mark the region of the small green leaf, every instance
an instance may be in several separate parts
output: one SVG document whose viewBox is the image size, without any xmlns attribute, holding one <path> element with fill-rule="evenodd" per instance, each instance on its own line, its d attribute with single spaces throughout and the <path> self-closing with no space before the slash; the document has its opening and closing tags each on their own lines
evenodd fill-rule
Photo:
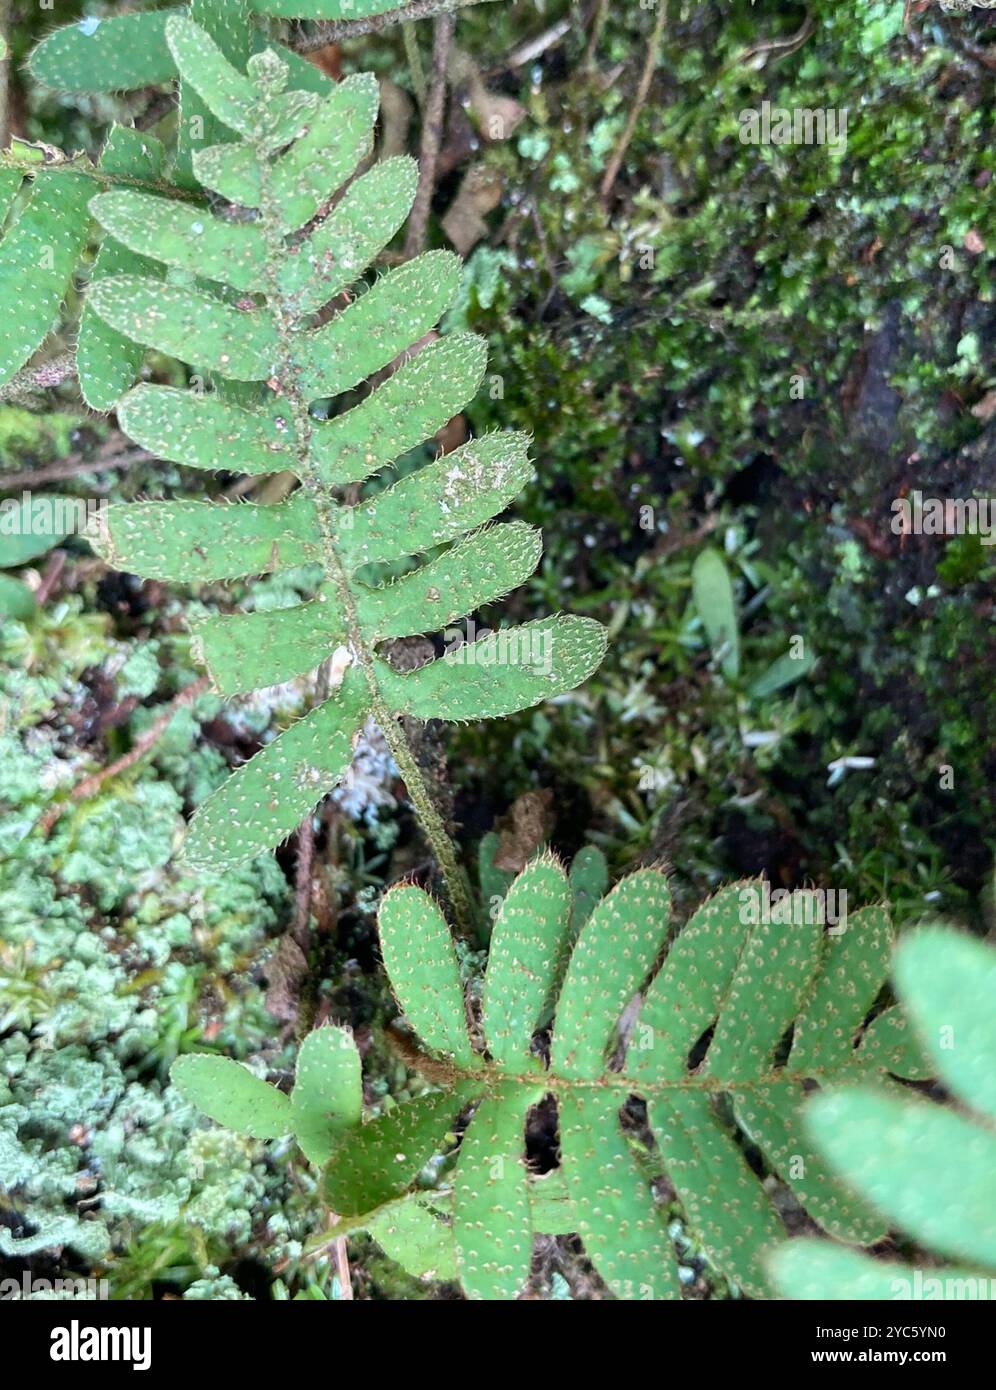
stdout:
<svg viewBox="0 0 996 1390">
<path fill-rule="evenodd" d="M 384 897 L 379 911 L 378 922 L 382 956 L 400 1007 L 408 1021 L 429 1048 L 453 1059 L 459 1066 L 472 1067 L 479 1061 L 472 1049 L 466 1026 L 463 990 L 452 934 L 438 906 L 423 890 L 411 885 L 392 888 Z"/>
<path fill-rule="evenodd" d="M 11 576 L 0 574 L 0 621 L 7 619 L 18 621 L 28 621 L 38 609 L 32 592 L 26 585 Z M 2 561 L 2 541 L 0 541 L 0 561 Z"/>
<path fill-rule="evenodd" d="M 413 1193 L 383 1207 L 367 1224 L 366 1229 L 388 1257 L 400 1265 L 413 1277 L 453 1282 L 457 1277 L 456 1255 L 452 1228 L 435 1202 L 433 1193 Z"/>
<path fill-rule="evenodd" d="M 88 300 L 105 321 L 129 338 L 233 380 L 261 381 L 273 376 L 279 356 L 279 338 L 272 318 L 266 311 L 236 309 L 205 292 L 164 285 L 140 276 L 123 275 L 107 278 L 92 286 Z"/>
<path fill-rule="evenodd" d="M 510 1085 L 482 1100 L 463 1137 L 454 1178 L 453 1230 L 460 1280 L 469 1298 L 494 1300 L 515 1298 L 529 1275 L 532 1250 L 532 1230 L 525 1158 L 525 1111 L 542 1097 L 543 1089 Z"/>
<path fill-rule="evenodd" d="M 505 897 L 492 933 L 483 993 L 482 1022 L 489 1051 L 497 1064 L 511 1070 L 518 1069 L 529 1055 L 532 1036 L 539 1024 L 540 1015 L 563 968 L 570 910 L 570 895 L 567 877 L 558 860 L 547 854 L 533 861 L 517 876 Z"/>
<path fill-rule="evenodd" d="M 429 1159 L 444 1149 L 457 1113 L 483 1089 L 462 1082 L 450 1092 L 425 1095 L 410 1103 L 397 1106 L 357 1130 L 338 1148 L 326 1174 L 326 1199 L 337 1214 L 349 1216 L 372 1212 L 410 1187 Z"/>
<path fill-rule="evenodd" d="M 308 1159 L 317 1166 L 322 1166 L 330 1159 L 336 1142 L 361 1123 L 363 1100 L 360 1057 L 350 1029 L 337 1025 L 325 1025 L 310 1032 L 302 1042 L 297 1059 L 295 1084 L 289 1100 L 294 1136 Z"/>
<path fill-rule="evenodd" d="M 750 930 L 743 909 L 743 893 L 755 890 L 759 882 L 726 885 L 694 912 L 668 951 L 665 962 L 647 990 L 637 1026 L 637 1034 L 649 1040 L 650 1045 L 641 1049 L 631 1048 L 627 1060 L 627 1073 L 635 1078 L 679 1080 L 686 1075 L 690 1050 L 716 1020 L 733 979 Z"/>
<path fill-rule="evenodd" d="M 763 1075 L 771 1070 L 774 1051 L 793 1021 L 818 968 L 823 940 L 822 927 L 814 915 L 793 913 L 791 922 L 763 921 L 754 926 L 740 958 L 721 1011 L 704 1066 L 707 1073 L 726 1084 Z"/>
<path fill-rule="evenodd" d="M 194 150 L 192 156 L 193 171 L 199 183 L 237 205 L 254 209 L 259 207 L 262 199 L 262 178 L 260 165 L 253 148 L 239 144 L 215 144 L 203 149 Z"/>
<path fill-rule="evenodd" d="M 146 13 L 132 13 L 102 18 L 87 16 L 77 22 L 55 30 L 39 43 L 28 60 L 29 71 L 37 82 L 60 91 L 101 93 L 132 90 L 170 81 L 176 74 L 176 66 L 165 40 L 165 26 L 170 16 L 184 13 L 177 8 Z"/>
<path fill-rule="evenodd" d="M 964 1103 L 990 1118 L 996 1118 L 996 1015 L 992 1004 L 996 993 L 996 950 L 971 938 L 943 928 L 923 928 L 901 942 L 894 967 L 895 980 L 907 1012 L 938 1075 Z"/>
<path fill-rule="evenodd" d="M 807 1124 L 812 1137 L 847 1182 L 894 1224 L 923 1245 L 950 1257 L 996 1266 L 996 1205 L 993 1201 L 993 1175 L 996 1171 L 996 1135 L 949 1109 L 927 1101 L 904 1101 L 874 1089 L 853 1087 L 816 1097 L 807 1108 Z"/>
<path fill-rule="evenodd" d="M 310 120 L 308 130 L 281 157 L 274 166 L 271 178 L 271 193 L 287 231 L 295 231 L 310 221 L 349 177 L 371 148 L 379 101 L 378 83 L 372 72 L 350 75 L 333 88 Z"/>
<path fill-rule="evenodd" d="M 356 406 L 315 429 L 312 442 L 316 469 L 325 484 L 340 485 L 365 479 L 442 428 L 475 396 L 483 378 L 487 356 L 486 341 L 472 334 L 456 334 L 427 345 Z"/>
<path fill-rule="evenodd" d="M 283 840 L 334 786 L 351 764 L 353 744 L 367 714 L 366 687 L 362 677 L 351 667 L 338 693 L 294 724 L 239 769 L 199 807 L 189 826 L 183 857 L 192 869 L 219 869 L 244 863 Z"/>
<path fill-rule="evenodd" d="M 594 620 L 572 616 L 561 616 L 501 630 L 402 676 L 382 662 L 375 663 L 380 687 L 390 707 L 418 718 L 468 721 L 513 713 L 570 691 L 584 682 L 601 661 L 606 645 L 605 629 Z"/>
<path fill-rule="evenodd" d="M 228 61 L 223 52 L 206 31 L 182 15 L 169 17 L 165 27 L 166 39 L 181 77 L 191 85 L 213 114 L 227 126 L 243 135 L 251 135 L 255 128 L 260 97 L 252 82 Z"/>
<path fill-rule="evenodd" d="M 596 904 L 604 894 L 608 885 L 608 866 L 603 852 L 596 847 L 588 845 L 581 848 L 571 862 L 569 877 L 573 900 L 571 916 L 571 941 L 576 941 L 581 929 L 590 916 Z"/>
<path fill-rule="evenodd" d="M 352 304 L 320 328 L 300 340 L 300 389 L 312 398 L 337 396 L 386 366 L 437 324 L 459 289 L 462 272 L 460 258 L 446 251 L 430 251 L 383 275 Z"/>
<path fill-rule="evenodd" d="M 764 1153 L 772 1168 L 790 1187 L 811 1217 L 831 1235 L 851 1243 L 871 1245 L 886 1235 L 886 1223 L 863 1202 L 840 1179 L 810 1139 L 805 1124 L 805 1111 L 808 1094 L 798 1079 L 789 1075 L 733 1094 L 736 1119 L 744 1131 Z"/>
<path fill-rule="evenodd" d="M 336 541 L 352 569 L 374 562 L 381 563 L 430 550 L 485 523 L 501 512 L 533 476 L 526 435 L 508 432 L 485 435 L 426 466 L 378 494 L 373 500 L 341 511 Z"/>
<path fill-rule="evenodd" d="M 394 236 L 409 213 L 417 183 L 417 165 L 410 157 L 402 156 L 382 162 L 356 180 L 336 207 L 284 261 L 279 275 L 279 289 L 289 313 L 302 316 L 315 312 L 354 282 Z"/>
<path fill-rule="evenodd" d="M 735 1279 L 746 1292 L 757 1298 L 768 1295 L 761 1256 L 785 1234 L 769 1201 L 726 1127 L 716 1118 L 709 1095 L 676 1089 L 664 1096 L 654 1097 L 648 1102 L 648 1114 L 668 1176 L 678 1192 L 690 1225 L 719 1269 Z"/>
<path fill-rule="evenodd" d="M 708 547 L 697 558 L 692 569 L 692 590 L 694 603 L 715 655 L 720 662 L 723 675 L 729 680 L 735 680 L 739 672 L 739 635 L 735 601 L 732 582 L 725 562 L 719 551 Z"/>
<path fill-rule="evenodd" d="M 114 567 L 149 578 L 195 582 L 237 578 L 245 575 L 271 572 L 320 559 L 321 537 L 312 499 L 300 491 L 283 503 L 267 505 L 249 503 L 227 504 L 183 501 L 116 504 L 110 506 L 90 538 L 95 549 Z"/>
<path fill-rule="evenodd" d="M 91 200 L 90 209 L 97 221 L 116 239 L 131 250 L 202 277 L 228 284 L 241 291 L 262 289 L 261 279 L 266 251 L 261 232 L 256 226 L 228 222 L 206 210 L 133 190 L 122 189 L 99 194 Z"/>
<path fill-rule="evenodd" d="M 86 504 L 82 500 L 53 494 L 41 496 L 26 494 L 20 498 L 4 498 L 0 505 L 0 569 L 18 567 L 29 563 L 45 554 L 65 539 L 72 529 L 79 515 L 86 516 Z"/>
<path fill-rule="evenodd" d="M 917 1268 L 868 1256 L 821 1240 L 797 1239 L 785 1244 L 770 1254 L 768 1261 L 772 1279 L 785 1299 L 811 1301 L 887 1301 L 920 1299 L 939 1300 L 973 1300 L 989 1297 L 992 1277 L 975 1270 L 950 1267 Z"/>
<path fill-rule="evenodd" d="M 212 616 L 192 623 L 192 649 L 197 659 L 208 668 L 215 688 L 221 694 L 230 695 L 276 685 L 312 670 L 347 642 L 345 629 L 330 586 L 324 586 L 314 600 L 285 609 Z"/>
<path fill-rule="evenodd" d="M 629 1300 L 673 1300 L 681 1297 L 675 1258 L 650 1186 L 620 1128 L 619 1109 L 622 1098 L 618 1092 L 580 1089 L 558 1096 L 562 1163 L 567 1187 L 585 1249 L 602 1277 L 617 1296 Z"/>
<path fill-rule="evenodd" d="M 751 699 L 762 700 L 793 684 L 812 672 L 816 665 L 817 658 L 811 647 L 807 647 L 801 656 L 794 656 L 791 652 L 785 653 L 778 657 L 750 687 L 749 692 Z"/>
<path fill-rule="evenodd" d="M 843 918 L 824 938 L 821 967 L 808 1000 L 796 1021 L 788 1067 L 792 1071 L 816 1073 L 851 1060 L 854 1040 L 882 988 L 882 983 L 887 974 L 894 940 L 888 911 L 883 907 L 869 907 Z"/>
<path fill-rule="evenodd" d="M 199 1108 L 207 1116 L 223 1126 L 259 1139 L 280 1138 L 292 1129 L 291 1108 L 287 1097 L 273 1086 L 255 1076 L 247 1067 L 229 1058 L 210 1054 L 188 1054 L 177 1058 L 170 1071 L 171 1080 L 184 1097 Z"/>
<path fill-rule="evenodd" d="M 90 224 L 87 202 L 92 191 L 91 181 L 81 173 L 38 171 L 31 191 L 0 244 L 0 385 L 6 384 L 36 351 L 57 323 L 64 296 L 87 240 Z"/>
<path fill-rule="evenodd" d="M 377 590 L 361 590 L 356 607 L 361 626 L 371 641 L 439 631 L 482 606 L 497 601 L 528 578 L 537 565 L 541 551 L 540 532 L 522 523 L 510 523 L 478 531 L 448 550 L 437 559 Z"/>
<path fill-rule="evenodd" d="M 551 1053 L 552 1070 L 563 1076 L 594 1079 L 603 1073 L 607 1049 L 615 1041 L 619 1016 L 643 984 L 667 938 L 670 921 L 670 892 L 664 874 L 647 868 L 627 876 L 599 903 L 581 932 L 570 961 L 558 1003 Z"/>
<path fill-rule="evenodd" d="M 118 407 L 119 423 L 132 439 L 159 457 L 197 468 L 256 474 L 293 470 L 297 460 L 292 422 L 279 407 L 246 410 L 215 393 L 207 395 L 194 391 L 143 384 L 130 391 Z"/>
</svg>

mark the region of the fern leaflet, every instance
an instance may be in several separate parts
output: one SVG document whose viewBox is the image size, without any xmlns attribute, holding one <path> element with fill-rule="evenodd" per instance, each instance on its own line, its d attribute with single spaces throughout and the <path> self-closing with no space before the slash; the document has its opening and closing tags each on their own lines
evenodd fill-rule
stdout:
<svg viewBox="0 0 996 1390">
<path fill-rule="evenodd" d="M 519 523 L 489 525 L 532 476 L 524 435 L 498 432 L 475 440 L 351 506 L 335 501 L 331 488 L 367 479 L 441 426 L 474 394 L 484 372 L 484 345 L 467 333 L 438 342 L 405 363 L 352 409 L 324 422 L 311 409 L 381 372 L 434 327 L 459 288 L 460 261 L 450 253 L 430 252 L 383 275 L 342 310 L 316 325 L 316 311 L 359 275 L 399 229 L 416 185 L 410 160 L 395 159 L 359 177 L 329 214 L 322 210 L 370 148 L 378 91 L 372 76 L 351 77 L 326 96 L 287 88 L 288 67 L 273 50 L 254 56 L 241 73 L 193 21 L 173 15 L 165 31 L 182 78 L 239 138 L 195 152 L 192 166 L 203 183 L 239 207 L 217 213 L 126 189 L 99 194 L 90 207 L 115 242 L 166 267 L 162 278 L 136 273 L 99 277 L 90 289 L 89 306 L 116 334 L 177 357 L 223 384 L 213 394 L 142 384 L 121 400 L 118 419 L 132 439 L 167 458 L 195 468 L 294 473 L 302 486 L 279 504 L 153 502 L 112 507 L 96 544 L 111 563 L 143 576 L 190 583 L 231 579 L 317 561 L 326 577 L 314 599 L 290 610 L 210 617 L 195 626 L 196 647 L 220 692 L 230 695 L 294 678 L 332 658 L 332 695 L 235 773 L 194 816 L 185 851 L 191 864 L 218 866 L 246 861 L 285 837 L 349 768 L 353 740 L 369 715 L 378 720 L 414 795 L 412 762 L 395 721 L 399 715 L 469 721 L 512 712 L 573 689 L 596 667 L 604 649 L 604 629 L 588 618 L 556 617 L 501 631 L 406 674 L 395 671 L 376 649 L 384 639 L 437 631 L 525 581 L 539 558 L 539 535 Z M 364 583 L 359 570 L 428 553 L 434 557 L 385 586 Z M 417 806 L 432 833 L 433 807 Z M 443 864 L 452 888 L 456 864 Z"/>
</svg>

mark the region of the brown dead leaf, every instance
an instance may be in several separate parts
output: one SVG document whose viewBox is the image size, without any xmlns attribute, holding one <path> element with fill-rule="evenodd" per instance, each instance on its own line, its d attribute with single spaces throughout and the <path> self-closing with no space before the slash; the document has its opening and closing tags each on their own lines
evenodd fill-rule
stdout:
<svg viewBox="0 0 996 1390">
<path fill-rule="evenodd" d="M 513 98 L 500 94 L 491 93 L 482 85 L 475 84 L 470 91 L 470 107 L 477 119 L 481 137 L 490 142 L 507 140 L 521 123 L 526 114 L 525 108 Z"/>
<path fill-rule="evenodd" d="M 268 985 L 265 997 L 265 1007 L 271 1016 L 281 1022 L 294 1022 L 297 1018 L 301 990 L 308 973 L 307 960 L 300 946 L 289 933 L 285 933 L 280 939 L 275 950 L 264 970 Z"/>
<path fill-rule="evenodd" d="M 987 392 L 979 402 L 971 408 L 971 414 L 982 422 L 987 424 L 996 414 L 996 389 Z"/>
<path fill-rule="evenodd" d="M 492 861 L 496 868 L 511 872 L 520 872 L 548 838 L 554 823 L 553 803 L 554 795 L 552 789 L 546 788 L 525 793 L 517 798 L 506 814 L 497 820 L 495 828 L 499 835 L 499 842 Z"/>
<path fill-rule="evenodd" d="M 484 217 L 496 208 L 501 200 L 501 179 L 499 174 L 478 163 L 469 169 L 463 179 L 452 204 L 442 219 L 443 230 L 458 253 L 464 257 L 487 234 L 488 228 Z"/>
</svg>

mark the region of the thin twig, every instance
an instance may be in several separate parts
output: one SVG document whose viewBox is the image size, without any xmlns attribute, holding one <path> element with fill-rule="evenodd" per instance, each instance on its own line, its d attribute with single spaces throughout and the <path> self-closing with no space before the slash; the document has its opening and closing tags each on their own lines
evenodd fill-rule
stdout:
<svg viewBox="0 0 996 1390">
<path fill-rule="evenodd" d="M 8 141 L 10 122 L 10 58 L 11 0 L 0 0 L 0 45 L 5 55 L 0 61 L 0 148 L 5 147 Z"/>
<path fill-rule="evenodd" d="M 36 602 L 40 608 L 44 606 L 58 581 L 66 564 L 66 552 L 62 549 L 56 549 L 50 558 L 40 585 L 34 595 Z"/>
<path fill-rule="evenodd" d="M 141 759 L 163 735 L 178 710 L 194 701 L 210 687 L 209 677 L 204 676 L 183 689 L 169 704 L 163 712 L 136 741 L 131 750 L 113 763 L 84 779 L 73 788 L 68 801 L 52 805 L 44 813 L 37 824 L 42 835 L 47 835 L 68 807 L 73 804 L 86 800 L 97 794 L 106 782 L 127 770 Z"/>
<path fill-rule="evenodd" d="M 597 0 L 597 6 L 592 22 L 591 30 L 583 61 L 583 68 L 589 68 L 593 66 L 598 43 L 602 32 L 607 14 L 607 0 Z"/>
<path fill-rule="evenodd" d="M 16 474 L 0 475 L 0 490 L 9 491 L 21 488 L 32 488 L 55 481 L 70 479 L 82 475 L 125 468 L 134 464 L 153 460 L 156 456 L 140 449 L 127 449 L 104 458 L 99 450 L 93 458 L 85 460 L 79 458 L 33 470 L 26 470 Z"/>
<path fill-rule="evenodd" d="M 424 110 L 427 93 L 426 81 L 414 22 L 408 20 L 402 24 L 403 40 L 415 98 L 420 110 Z"/>
<path fill-rule="evenodd" d="M 432 82 L 424 114 L 420 153 L 418 186 L 409 222 L 404 251 L 405 258 L 410 259 L 424 249 L 433 193 L 440 146 L 442 140 L 449 53 L 455 25 L 454 15 L 449 11 L 439 15 L 434 23 L 433 66 Z"/>
<path fill-rule="evenodd" d="M 312 33 L 295 40 L 294 47 L 299 52 L 309 52 L 323 47 L 329 43 L 383 31 L 397 24 L 450 13 L 480 2 L 488 4 L 489 0 L 416 0 L 412 3 L 384 13 L 354 20 L 339 20 L 329 21 L 316 25 Z"/>
<path fill-rule="evenodd" d="M 313 819 L 310 813 L 299 825 L 296 837 L 295 890 L 294 911 L 290 934 L 302 949 L 307 949 L 309 942 L 309 933 L 315 841 Z"/>
<path fill-rule="evenodd" d="M 353 1295 L 346 1237 L 340 1235 L 333 1243 L 333 1249 L 336 1265 L 340 1289 L 340 1301 L 353 1301 Z"/>
<path fill-rule="evenodd" d="M 644 65 L 629 116 L 620 141 L 607 166 L 600 188 L 600 195 L 603 200 L 607 200 L 611 192 L 637 124 L 641 112 L 647 98 L 655 70 L 667 14 L 667 0 L 657 0 L 658 8 L 655 22 L 648 46 Z"/>
</svg>

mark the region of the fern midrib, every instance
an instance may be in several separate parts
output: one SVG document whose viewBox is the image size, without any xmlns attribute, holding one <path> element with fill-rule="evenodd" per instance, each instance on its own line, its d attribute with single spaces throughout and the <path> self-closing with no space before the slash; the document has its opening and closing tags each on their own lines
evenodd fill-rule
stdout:
<svg viewBox="0 0 996 1390">
<path fill-rule="evenodd" d="M 836 1067 L 809 1068 L 799 1071 L 778 1068 L 759 1076 L 748 1078 L 720 1078 L 703 1073 L 651 1082 L 644 1077 L 630 1077 L 621 1072 L 606 1072 L 596 1078 L 569 1078 L 546 1070 L 510 1072 L 483 1061 L 479 1069 L 462 1068 L 446 1059 L 411 1052 L 404 1058 L 411 1067 L 439 1086 L 444 1079 L 451 1088 L 462 1082 L 482 1084 L 489 1090 L 509 1085 L 534 1088 L 540 1083 L 547 1091 L 568 1093 L 575 1090 L 614 1090 L 626 1095 L 663 1095 L 675 1091 L 691 1091 L 717 1095 L 735 1095 L 790 1081 L 802 1086 L 807 1081 L 832 1082 L 853 1073 L 868 1079 L 887 1077 L 891 1074 L 883 1066 L 870 1067 L 850 1058 Z"/>
<path fill-rule="evenodd" d="M 9 152 L 3 152 L 0 156 L 0 170 L 9 169 L 18 171 L 28 178 L 37 175 L 79 174 L 108 190 L 128 187 L 207 207 L 209 201 L 202 191 L 187 189 L 163 179 L 145 179 L 135 176 L 108 173 L 97 168 L 86 155 L 64 157 L 53 161 L 18 159 L 11 156 Z"/>
<path fill-rule="evenodd" d="M 267 300 L 272 310 L 280 349 L 278 384 L 290 407 L 301 480 L 310 495 L 319 524 L 324 571 L 339 598 L 350 653 L 363 672 L 369 692 L 371 712 L 386 741 L 441 868 L 460 931 L 469 936 L 473 930 L 473 914 L 469 889 L 443 818 L 431 796 L 421 770 L 404 735 L 384 699 L 377 678 L 373 652 L 363 636 L 348 572 L 335 544 L 334 505 L 312 459 L 313 422 L 308 401 L 297 386 L 298 369 L 294 349 L 295 338 L 301 331 L 296 318 L 289 312 L 280 289 L 279 272 L 286 234 L 271 187 L 271 164 L 259 144 L 254 148 L 261 176 L 260 225 L 267 251 L 264 273 Z"/>
</svg>

